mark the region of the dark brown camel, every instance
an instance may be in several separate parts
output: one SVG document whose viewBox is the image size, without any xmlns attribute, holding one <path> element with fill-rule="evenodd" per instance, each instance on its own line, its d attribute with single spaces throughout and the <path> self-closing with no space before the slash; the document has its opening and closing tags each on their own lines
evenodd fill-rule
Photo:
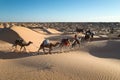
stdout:
<svg viewBox="0 0 120 80">
<path fill-rule="evenodd" d="M 45 48 L 48 48 L 49 50 L 49 54 L 51 54 L 51 52 L 52 48 L 57 46 L 61 43 L 57 42 L 55 43 L 50 43 L 46 45 L 44 45 L 44 41 L 43 41 L 38 50 L 38 53 L 42 48 L 44 53 L 45 53 Z"/>
<path fill-rule="evenodd" d="M 86 34 L 84 38 L 85 41 L 91 41 L 93 39 L 93 35 L 95 34 Z"/>
<path fill-rule="evenodd" d="M 19 45 L 21 47 L 20 50 L 21 51 L 22 49 L 23 47 L 26 52 L 26 48 L 24 47 L 28 46 L 34 42 L 29 41 L 28 43 L 24 43 L 23 40 L 15 40 L 15 41 L 12 47 L 16 47 L 14 48 L 17 49 L 17 45 Z"/>
<path fill-rule="evenodd" d="M 68 48 L 68 46 L 69 48 L 71 44 L 69 39 L 68 38 L 66 39 L 62 39 L 59 46 L 60 48 L 61 53 L 62 51 L 62 50 L 64 46 Z"/>
<path fill-rule="evenodd" d="M 91 41 L 93 39 L 94 33 L 89 30 L 87 31 L 86 31 L 84 39 L 86 41 Z"/>
</svg>

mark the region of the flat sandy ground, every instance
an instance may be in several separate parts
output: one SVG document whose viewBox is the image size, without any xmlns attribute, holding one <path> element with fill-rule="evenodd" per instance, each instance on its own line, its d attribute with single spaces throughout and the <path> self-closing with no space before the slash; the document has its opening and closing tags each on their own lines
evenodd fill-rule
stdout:
<svg viewBox="0 0 120 80">
<path fill-rule="evenodd" d="M 10 30 L 6 32 L 6 30 L 4 31 L 1 30 L 0 33 L 0 80 L 120 80 L 120 40 L 102 40 L 89 42 L 82 44 L 80 48 L 75 50 L 73 49 L 69 49 L 66 51 L 62 53 L 44 54 L 42 53 L 42 49 L 40 54 L 35 54 L 38 53 L 34 50 L 37 50 L 40 44 L 44 39 L 44 38 L 51 37 L 55 36 L 56 35 L 51 36 L 47 35 L 43 35 L 35 32 L 32 30 L 26 28 L 22 28 L 14 27 L 12 29 L 13 31 Z M 27 47 L 27 48 L 29 52 L 28 53 L 24 52 L 13 52 L 11 51 L 11 47 L 13 43 L 13 39 L 16 39 L 16 37 L 22 37 L 27 43 L 29 40 L 33 41 L 34 44 L 31 45 Z M 7 35 L 7 34 L 12 37 L 12 39 L 8 38 Z M 60 34 L 57 34 L 56 37 L 60 36 Z M 29 36 L 26 34 L 30 34 Z M 14 36 L 12 36 L 13 35 L 14 33 Z"/>
</svg>

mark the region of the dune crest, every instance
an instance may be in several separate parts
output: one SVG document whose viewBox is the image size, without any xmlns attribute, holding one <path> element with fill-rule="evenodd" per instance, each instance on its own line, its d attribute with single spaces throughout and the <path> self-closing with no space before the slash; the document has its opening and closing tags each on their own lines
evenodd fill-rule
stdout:
<svg viewBox="0 0 120 80">
<path fill-rule="evenodd" d="M 52 28 L 43 28 L 43 30 L 47 32 L 49 35 L 49 33 L 52 34 L 59 34 L 63 33 L 59 31 Z"/>
</svg>

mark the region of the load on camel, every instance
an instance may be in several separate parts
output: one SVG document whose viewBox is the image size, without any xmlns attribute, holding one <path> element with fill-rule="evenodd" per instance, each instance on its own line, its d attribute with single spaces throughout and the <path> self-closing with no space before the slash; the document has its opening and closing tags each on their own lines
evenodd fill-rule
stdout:
<svg viewBox="0 0 120 80">
<path fill-rule="evenodd" d="M 45 39 L 40 46 L 38 50 L 38 53 L 42 48 L 43 50 L 43 52 L 46 53 L 45 50 L 45 48 L 48 48 L 49 50 L 49 54 L 51 54 L 51 52 L 52 48 L 57 46 L 59 43 L 60 42 L 53 43 L 49 43 L 51 42 L 47 39 Z"/>
</svg>

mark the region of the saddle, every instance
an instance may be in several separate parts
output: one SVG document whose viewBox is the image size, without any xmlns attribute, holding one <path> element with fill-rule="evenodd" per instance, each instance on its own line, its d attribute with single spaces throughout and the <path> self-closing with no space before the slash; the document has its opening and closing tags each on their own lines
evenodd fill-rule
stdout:
<svg viewBox="0 0 120 80">
<path fill-rule="evenodd" d="M 49 45 L 50 43 L 51 42 L 47 39 L 43 41 L 44 46 L 45 45 Z"/>
</svg>

